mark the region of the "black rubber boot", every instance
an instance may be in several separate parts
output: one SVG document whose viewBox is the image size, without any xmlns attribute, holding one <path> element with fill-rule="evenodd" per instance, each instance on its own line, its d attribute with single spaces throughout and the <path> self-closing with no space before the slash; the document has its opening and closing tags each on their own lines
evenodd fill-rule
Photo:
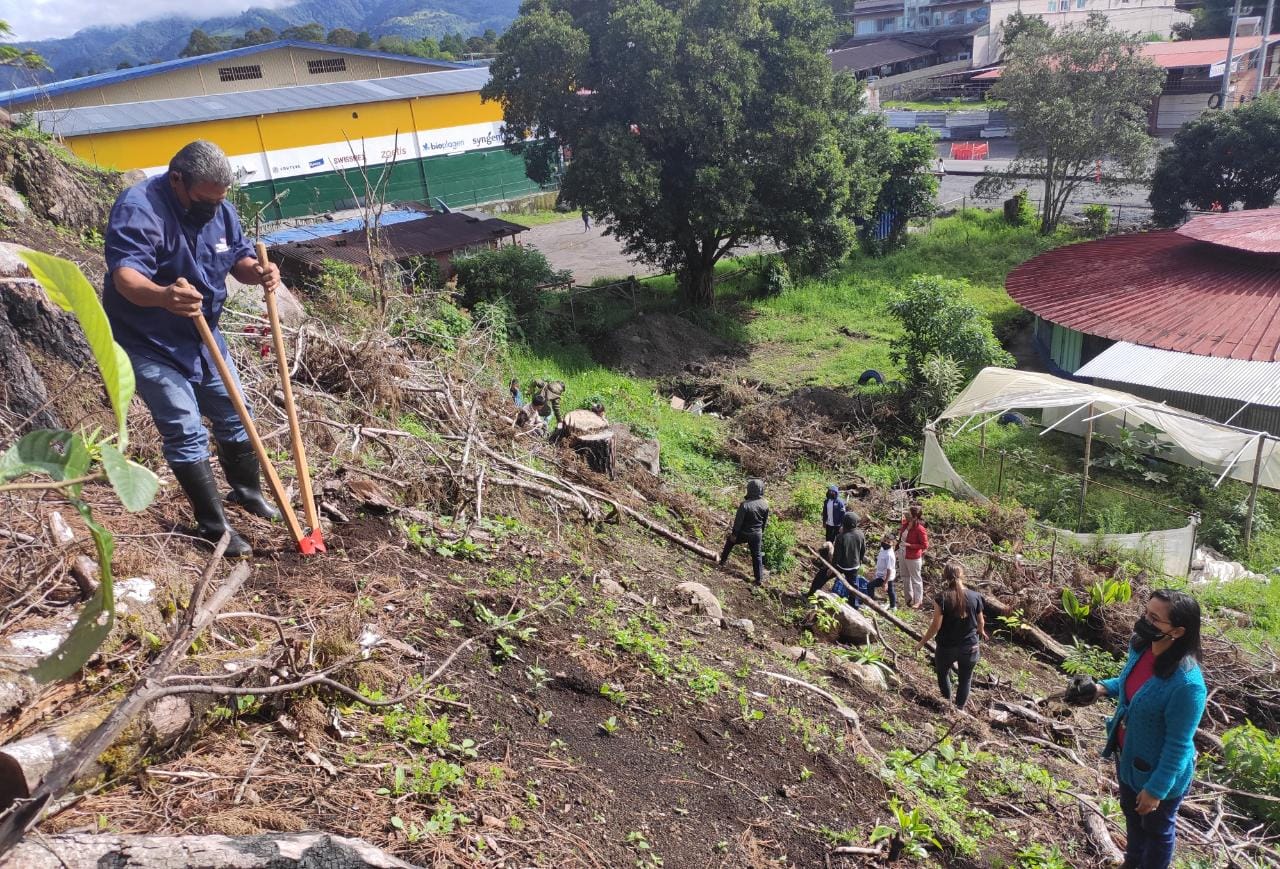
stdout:
<svg viewBox="0 0 1280 869">
<path fill-rule="evenodd" d="M 239 505 L 252 514 L 273 521 L 281 518 L 278 509 L 265 499 L 261 490 L 261 467 L 251 442 L 218 442 L 217 450 L 223 473 L 231 489 L 226 501 Z"/>
<path fill-rule="evenodd" d="M 169 465 L 191 504 L 196 522 L 196 534 L 215 545 L 226 531 L 230 530 L 230 540 L 224 554 L 229 558 L 249 557 L 253 552 L 249 544 L 230 527 L 226 520 L 221 500 L 210 463 L 207 459 L 198 462 Z"/>
</svg>

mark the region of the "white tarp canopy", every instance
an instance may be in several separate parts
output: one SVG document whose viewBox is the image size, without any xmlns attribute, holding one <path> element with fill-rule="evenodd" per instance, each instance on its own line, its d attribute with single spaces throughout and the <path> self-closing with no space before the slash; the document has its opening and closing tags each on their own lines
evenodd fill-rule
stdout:
<svg viewBox="0 0 1280 869">
<path fill-rule="evenodd" d="M 1121 428 L 1137 429 L 1144 423 L 1161 432 L 1156 439 L 1173 447 L 1164 457 L 1182 465 L 1205 467 L 1219 477 L 1228 476 L 1251 484 L 1262 443 L 1258 481 L 1261 486 L 1280 490 L 1280 442 L 1266 434 L 1219 423 L 1211 419 L 1119 391 L 1102 388 L 1040 373 L 990 367 L 983 369 L 937 419 L 965 419 L 959 431 L 988 423 L 1008 410 L 1041 408 L 1045 427 L 1082 435 L 1091 419 L 1096 435 L 1115 441 Z"/>
</svg>

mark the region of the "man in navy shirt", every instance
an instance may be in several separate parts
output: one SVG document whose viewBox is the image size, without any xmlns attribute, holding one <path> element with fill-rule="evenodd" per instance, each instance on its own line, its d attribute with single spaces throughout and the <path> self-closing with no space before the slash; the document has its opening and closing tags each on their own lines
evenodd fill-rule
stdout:
<svg viewBox="0 0 1280 869">
<path fill-rule="evenodd" d="M 134 185 L 119 196 L 111 212 L 105 242 L 104 306 L 116 339 L 132 361 L 138 393 L 148 407 L 162 437 L 164 455 L 193 508 L 198 536 L 214 542 L 230 529 L 229 557 L 250 556 L 250 547 L 228 524 L 211 466 L 208 438 L 200 417 L 207 417 L 215 436 L 220 464 L 231 489 L 228 500 L 261 517 L 279 519 L 278 511 L 263 498 L 260 486 L 261 468 L 224 385 L 192 319 L 203 312 L 239 389 L 237 372 L 217 325 L 227 295 L 226 282 L 229 273 L 242 283 L 261 284 L 268 293 L 280 285 L 278 267 L 259 264 L 232 205 L 224 200 L 233 178 L 230 163 L 216 144 L 197 140 L 183 147 L 172 159 L 167 173 Z"/>
</svg>

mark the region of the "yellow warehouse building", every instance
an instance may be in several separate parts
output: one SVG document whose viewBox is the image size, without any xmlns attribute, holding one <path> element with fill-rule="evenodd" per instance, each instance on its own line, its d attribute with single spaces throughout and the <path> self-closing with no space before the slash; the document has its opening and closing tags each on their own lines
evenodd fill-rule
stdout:
<svg viewBox="0 0 1280 869">
<path fill-rule="evenodd" d="M 219 144 L 229 155 L 240 186 L 253 202 L 265 206 L 264 219 L 309 215 L 354 206 L 386 173 L 385 200 L 442 201 L 451 207 L 464 207 L 537 192 L 539 185 L 526 176 L 524 160 L 501 147 L 501 107 L 481 100 L 479 92 L 490 76 L 486 67 L 464 68 L 372 79 L 115 104 L 37 110 L 30 113 L 40 128 L 60 137 L 73 153 L 94 164 L 119 170 L 141 170 L 150 176 L 164 171 L 172 154 L 192 139 L 203 138 Z"/>
</svg>

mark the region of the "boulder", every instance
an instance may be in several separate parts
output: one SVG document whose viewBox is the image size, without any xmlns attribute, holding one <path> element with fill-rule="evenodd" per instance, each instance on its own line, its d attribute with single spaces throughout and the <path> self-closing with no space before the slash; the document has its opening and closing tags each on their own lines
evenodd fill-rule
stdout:
<svg viewBox="0 0 1280 869">
<path fill-rule="evenodd" d="M 829 668 L 832 675 L 850 685 L 856 687 L 861 687 L 874 691 L 885 691 L 889 688 L 885 673 L 881 667 L 840 659 L 836 659 Z"/>
<path fill-rule="evenodd" d="M 836 617 L 838 624 L 837 636 L 840 640 L 861 645 L 870 642 L 878 641 L 879 637 L 874 623 L 860 612 L 841 598 L 827 591 L 818 591 L 816 597 L 827 602 L 828 607 Z"/>
<path fill-rule="evenodd" d="M 0 184 L 0 212 L 7 212 L 20 218 L 29 213 L 29 209 L 24 199 L 16 190 L 6 185 Z"/>
<path fill-rule="evenodd" d="M 261 317 L 266 317 L 266 308 L 263 291 L 260 286 L 243 284 L 230 275 L 227 279 L 228 303 L 238 309 L 249 312 Z M 282 326 L 295 328 L 302 324 L 306 317 L 305 310 L 295 294 L 282 284 L 275 292 L 278 313 Z"/>
<path fill-rule="evenodd" d="M 733 629 L 739 631 L 749 640 L 755 638 L 755 627 L 753 621 L 745 618 L 739 619 L 726 619 L 721 619 L 721 626 L 725 629 Z"/>
<path fill-rule="evenodd" d="M 716 620 L 723 619 L 723 611 L 718 600 L 708 587 L 700 583 L 689 581 L 685 581 L 676 586 L 675 591 L 680 598 L 697 611 Z"/>
</svg>

